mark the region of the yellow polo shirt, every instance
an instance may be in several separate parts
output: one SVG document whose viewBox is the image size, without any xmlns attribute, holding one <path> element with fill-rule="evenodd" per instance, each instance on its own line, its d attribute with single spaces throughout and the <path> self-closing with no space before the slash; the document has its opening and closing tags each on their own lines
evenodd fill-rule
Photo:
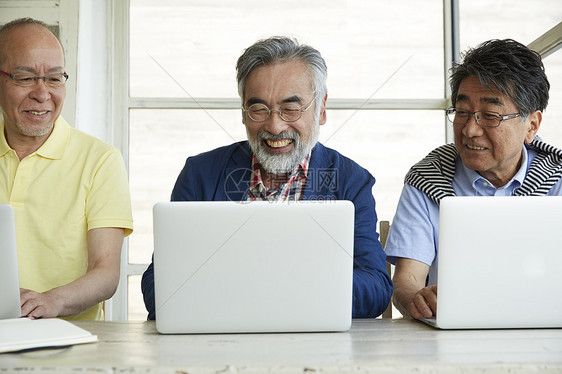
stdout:
<svg viewBox="0 0 562 374">
<path fill-rule="evenodd" d="M 9 203 L 15 210 L 20 287 L 41 292 L 72 282 L 86 273 L 88 262 L 87 231 L 96 228 L 110 227 L 125 228 L 125 235 L 129 235 L 133 228 L 130 195 L 126 170 L 121 154 L 116 148 L 72 127 L 60 117 L 55 123 L 53 131 L 47 140 L 37 151 L 20 161 L 15 151 L 9 147 L 5 138 L 3 120 L 0 126 L 0 203 Z M 101 303 L 68 319 L 104 319 Z"/>
</svg>

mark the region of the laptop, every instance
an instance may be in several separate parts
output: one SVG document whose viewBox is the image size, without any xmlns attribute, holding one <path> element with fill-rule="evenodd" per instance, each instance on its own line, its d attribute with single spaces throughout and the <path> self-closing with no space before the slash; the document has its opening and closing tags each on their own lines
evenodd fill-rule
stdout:
<svg viewBox="0 0 562 374">
<path fill-rule="evenodd" d="M 347 331 L 351 324 L 353 267 L 354 222 L 354 205 L 348 201 L 299 202 L 281 203 L 257 202 L 169 202 L 155 204 L 153 211 L 154 239 L 154 270 L 157 331 L 161 333 L 241 333 Z"/>
<path fill-rule="evenodd" d="M 0 319 L 16 318 L 21 316 L 17 255 L 15 221 L 14 211 L 11 205 L 7 204 L 0 204 L 0 301 Z"/>
<path fill-rule="evenodd" d="M 442 200 L 440 208 L 438 267 L 438 293 L 436 318 L 432 319 L 433 326 L 444 329 L 547 328 L 562 328 L 562 197 L 481 197 L 449 197 Z"/>
</svg>

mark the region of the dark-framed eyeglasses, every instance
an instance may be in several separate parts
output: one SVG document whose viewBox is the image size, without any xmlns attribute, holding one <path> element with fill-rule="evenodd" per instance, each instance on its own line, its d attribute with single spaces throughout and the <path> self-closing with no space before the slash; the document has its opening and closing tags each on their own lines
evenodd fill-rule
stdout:
<svg viewBox="0 0 562 374">
<path fill-rule="evenodd" d="M 482 127 L 498 127 L 502 121 L 522 116 L 518 113 L 504 115 L 493 111 L 469 111 L 452 107 L 446 110 L 446 115 L 449 121 L 454 124 L 467 124 L 473 114 L 477 124 Z"/>
<path fill-rule="evenodd" d="M 0 74 L 10 77 L 15 85 L 23 87 L 31 87 L 35 85 L 39 79 L 42 79 L 47 87 L 56 88 L 64 86 L 69 77 L 69 75 L 65 73 L 56 73 L 50 74 L 43 76 L 38 76 L 34 74 L 30 73 L 15 73 L 11 74 L 0 70 Z"/>
<path fill-rule="evenodd" d="M 286 122 L 294 122 L 300 119 L 303 112 L 307 111 L 312 105 L 316 99 L 316 95 L 312 100 L 308 106 L 304 107 L 299 105 L 295 103 L 285 103 L 281 105 L 279 109 L 276 110 L 270 109 L 264 104 L 259 103 L 253 104 L 246 108 L 242 107 L 242 110 L 247 113 L 251 120 L 258 122 L 263 122 L 268 119 L 272 112 L 277 112 L 282 120 Z"/>
</svg>

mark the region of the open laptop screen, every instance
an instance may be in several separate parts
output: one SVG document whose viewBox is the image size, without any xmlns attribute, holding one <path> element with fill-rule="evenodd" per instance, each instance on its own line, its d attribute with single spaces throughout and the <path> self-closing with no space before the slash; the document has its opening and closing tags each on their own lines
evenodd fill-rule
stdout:
<svg viewBox="0 0 562 374">
<path fill-rule="evenodd" d="M 17 256 L 15 225 L 15 221 L 13 208 L 7 204 L 0 204 L 0 301 L 0 319 L 16 318 L 21 316 Z"/>
<path fill-rule="evenodd" d="M 154 256 L 156 319 L 158 331 L 168 333 L 281 332 L 296 331 L 336 331 L 347 330 L 351 323 L 352 299 L 354 218 L 354 205 L 348 201 L 326 201 L 322 202 L 275 203 L 263 202 L 240 203 L 230 202 L 179 202 L 159 203 L 154 208 Z"/>
<path fill-rule="evenodd" d="M 562 218 L 562 197 L 451 197 L 443 199 L 440 206 L 440 221 L 438 263 L 438 286 L 437 325 L 441 328 L 511 328 L 562 327 Z"/>
</svg>

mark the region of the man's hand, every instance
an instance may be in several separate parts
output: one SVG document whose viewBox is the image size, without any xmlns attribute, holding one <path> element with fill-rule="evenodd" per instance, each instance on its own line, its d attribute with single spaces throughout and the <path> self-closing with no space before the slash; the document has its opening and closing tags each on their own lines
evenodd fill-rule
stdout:
<svg viewBox="0 0 562 374">
<path fill-rule="evenodd" d="M 54 296 L 48 292 L 40 293 L 26 289 L 20 288 L 21 310 L 22 316 L 33 318 L 43 318 L 56 317 L 60 315 L 62 310 L 62 303 Z"/>
<path fill-rule="evenodd" d="M 22 315 L 34 318 L 61 317 L 77 314 L 109 298 L 114 294 L 119 282 L 120 260 L 120 254 L 124 236 L 124 230 L 120 228 L 98 228 L 88 231 L 88 268 L 85 274 L 72 282 L 49 290 L 43 293 L 39 293 L 26 289 L 20 289 Z"/>
<path fill-rule="evenodd" d="M 394 287 L 393 303 L 402 314 L 403 316 L 417 319 L 422 318 L 430 318 L 436 314 L 437 298 L 437 285 L 425 286 L 426 279 L 429 272 L 429 266 L 421 262 L 415 260 L 404 258 L 398 258 L 396 262 L 395 270 L 393 279 L 395 288 Z"/>
<path fill-rule="evenodd" d="M 407 306 L 407 310 L 409 314 L 412 318 L 418 319 L 423 318 L 430 318 L 436 315 L 437 301 L 437 285 L 431 285 L 433 286 L 426 287 L 417 292 L 412 299 L 412 300 Z"/>
</svg>

